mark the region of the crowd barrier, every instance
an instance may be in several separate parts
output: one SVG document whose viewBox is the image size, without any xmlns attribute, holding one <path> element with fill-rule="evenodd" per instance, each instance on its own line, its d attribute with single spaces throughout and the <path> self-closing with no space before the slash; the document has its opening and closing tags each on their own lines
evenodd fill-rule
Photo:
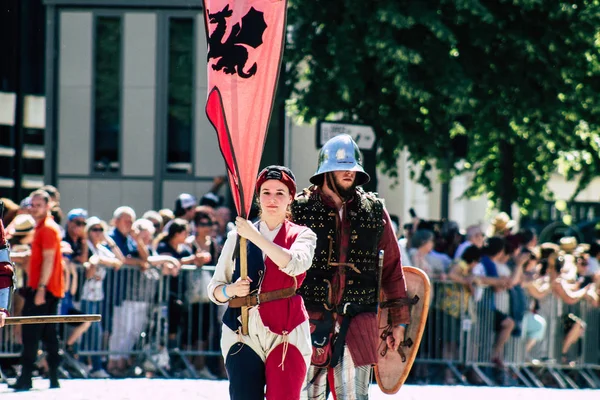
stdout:
<svg viewBox="0 0 600 400">
<path fill-rule="evenodd" d="M 492 306 L 494 293 L 489 289 L 478 289 L 481 300 L 477 301 L 463 286 L 447 281 L 433 281 L 431 306 L 427 324 L 411 379 L 439 379 L 450 374 L 457 383 L 491 385 L 517 385 L 531 387 L 600 388 L 600 310 L 584 302 L 573 305 L 566 305 L 552 295 L 540 300 L 538 314 L 544 318 L 547 325 L 543 338 L 526 355 L 525 348 L 527 340 L 524 333 L 512 335 L 504 350 L 504 361 L 506 368 L 499 370 L 491 361 L 491 351 L 495 338 L 495 316 Z M 78 266 L 79 287 L 73 298 L 75 308 L 84 313 L 101 313 L 102 322 L 94 323 L 78 343 L 78 361 L 69 354 L 65 354 L 69 374 L 75 377 L 88 377 L 82 362 L 89 356 L 99 356 L 108 359 L 128 358 L 137 374 L 150 373 L 156 376 L 199 378 L 198 371 L 208 363 L 213 371 L 222 368 L 220 345 L 220 320 L 227 306 L 217 306 L 209 301 L 206 287 L 215 267 L 184 266 L 177 277 L 163 275 L 160 269 L 154 268 L 142 271 L 138 268 L 124 267 L 118 270 L 106 268 L 107 273 L 103 283 L 104 300 L 96 302 L 82 301 L 85 272 L 84 267 Z M 17 325 L 0 329 L 0 359 L 18 357 L 20 353 Z M 569 363 L 563 363 L 562 345 L 565 338 L 565 321 L 569 315 L 579 318 L 584 329 L 582 337 L 572 345 L 567 356 Z M 60 331 L 61 340 L 65 343 L 74 326 L 62 325 Z M 526 298 L 527 309 L 532 299 Z M 522 324 L 521 333 L 528 329 Z"/>
<path fill-rule="evenodd" d="M 496 316 L 494 309 L 494 296 L 506 296 L 505 300 L 509 302 L 508 292 L 497 294 L 489 288 L 479 288 L 478 301 L 463 286 L 447 281 L 433 281 L 432 300 L 425 333 L 416 363 L 441 365 L 457 382 L 468 384 L 474 382 L 486 385 L 519 385 L 529 387 L 585 388 L 600 389 L 600 309 L 592 306 L 585 301 L 572 305 L 567 305 L 551 294 L 538 301 L 537 315 L 544 319 L 546 326 L 543 337 L 536 341 L 528 355 L 526 351 L 529 318 L 518 323 L 503 351 L 504 369 L 495 368 L 491 355 L 495 339 Z M 582 335 L 570 347 L 566 354 L 562 354 L 562 346 L 567 334 L 576 323 L 581 326 Z M 523 303 L 529 311 L 534 300 L 523 293 Z M 419 373 L 418 367 L 412 370 Z M 510 317 L 510 308 L 506 312 Z"/>
</svg>

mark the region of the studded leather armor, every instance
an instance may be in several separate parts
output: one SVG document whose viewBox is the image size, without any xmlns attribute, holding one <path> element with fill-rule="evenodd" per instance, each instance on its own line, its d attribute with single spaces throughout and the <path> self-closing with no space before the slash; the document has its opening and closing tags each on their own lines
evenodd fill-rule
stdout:
<svg viewBox="0 0 600 400">
<path fill-rule="evenodd" d="M 318 237 L 312 266 L 308 271 L 303 286 L 299 292 L 303 297 L 308 311 L 322 311 L 333 306 L 343 306 L 348 303 L 359 305 L 376 305 L 379 300 L 378 289 L 379 285 L 378 246 L 383 230 L 383 202 L 371 193 L 366 193 L 359 187 L 356 198 L 348 203 L 347 216 L 350 222 L 350 238 L 346 249 L 341 249 L 337 232 L 336 210 L 326 205 L 317 191 L 307 189 L 297 197 L 292 206 L 292 218 L 295 223 L 306 226 L 313 230 Z M 345 288 L 340 305 L 331 305 L 331 283 L 335 274 L 341 267 L 345 270 Z M 346 262 L 339 263 L 339 251 L 347 251 Z"/>
</svg>

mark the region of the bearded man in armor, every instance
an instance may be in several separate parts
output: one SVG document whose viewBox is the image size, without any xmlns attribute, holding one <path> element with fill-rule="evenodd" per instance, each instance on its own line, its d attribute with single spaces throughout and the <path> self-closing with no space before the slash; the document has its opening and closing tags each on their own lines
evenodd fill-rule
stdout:
<svg viewBox="0 0 600 400">
<path fill-rule="evenodd" d="M 390 334 L 386 339 L 387 348 L 395 352 L 404 340 L 405 328 L 410 321 L 405 282 L 398 247 L 390 218 L 382 200 L 373 193 L 367 193 L 361 187 L 371 179 L 363 168 L 359 147 L 349 135 L 338 135 L 329 140 L 320 151 L 318 169 L 310 179 L 312 185 L 297 196 L 291 207 L 293 222 L 310 228 L 317 234 L 317 244 L 312 264 L 300 293 L 303 297 L 310 318 L 313 352 L 303 399 L 325 400 L 329 389 L 333 391 L 335 400 L 368 399 L 368 390 L 372 375 L 372 366 L 377 363 L 380 340 L 377 314 L 381 289 L 388 300 L 392 300 Z M 380 268 L 379 254 L 382 249 L 385 257 Z"/>
</svg>

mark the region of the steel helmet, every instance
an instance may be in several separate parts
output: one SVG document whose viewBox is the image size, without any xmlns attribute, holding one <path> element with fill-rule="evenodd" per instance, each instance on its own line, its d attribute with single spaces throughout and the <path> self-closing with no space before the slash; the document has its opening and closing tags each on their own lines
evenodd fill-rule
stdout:
<svg viewBox="0 0 600 400">
<path fill-rule="evenodd" d="M 317 171 L 310 179 L 311 183 L 318 185 L 323 182 L 323 174 L 335 171 L 356 171 L 356 185 L 364 185 L 370 181 L 370 176 L 364 170 L 362 164 L 362 157 L 359 148 L 350 135 L 346 134 L 340 134 L 328 140 L 320 151 Z"/>
</svg>

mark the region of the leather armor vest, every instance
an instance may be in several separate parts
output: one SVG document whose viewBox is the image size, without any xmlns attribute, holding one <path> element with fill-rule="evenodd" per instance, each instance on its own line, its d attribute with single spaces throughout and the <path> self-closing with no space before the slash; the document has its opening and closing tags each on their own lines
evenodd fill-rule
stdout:
<svg viewBox="0 0 600 400">
<path fill-rule="evenodd" d="M 335 264 L 339 261 L 340 244 L 337 234 L 336 210 L 324 204 L 319 193 L 307 189 L 297 197 L 292 206 L 292 218 L 295 223 L 309 227 L 317 235 L 317 243 L 312 265 L 308 272 L 302 288 L 297 292 L 303 296 L 307 309 L 314 311 L 323 311 L 326 305 L 331 306 L 328 301 L 333 277 L 339 268 L 345 268 L 345 288 L 340 306 L 349 303 L 359 305 L 376 305 L 379 301 L 379 288 L 378 246 L 383 230 L 383 202 L 371 193 L 366 193 L 359 188 L 353 201 L 348 203 L 347 216 L 350 222 L 350 236 L 348 242 L 346 261 L 343 266 Z M 353 263 L 353 267 L 346 266 Z"/>
</svg>

